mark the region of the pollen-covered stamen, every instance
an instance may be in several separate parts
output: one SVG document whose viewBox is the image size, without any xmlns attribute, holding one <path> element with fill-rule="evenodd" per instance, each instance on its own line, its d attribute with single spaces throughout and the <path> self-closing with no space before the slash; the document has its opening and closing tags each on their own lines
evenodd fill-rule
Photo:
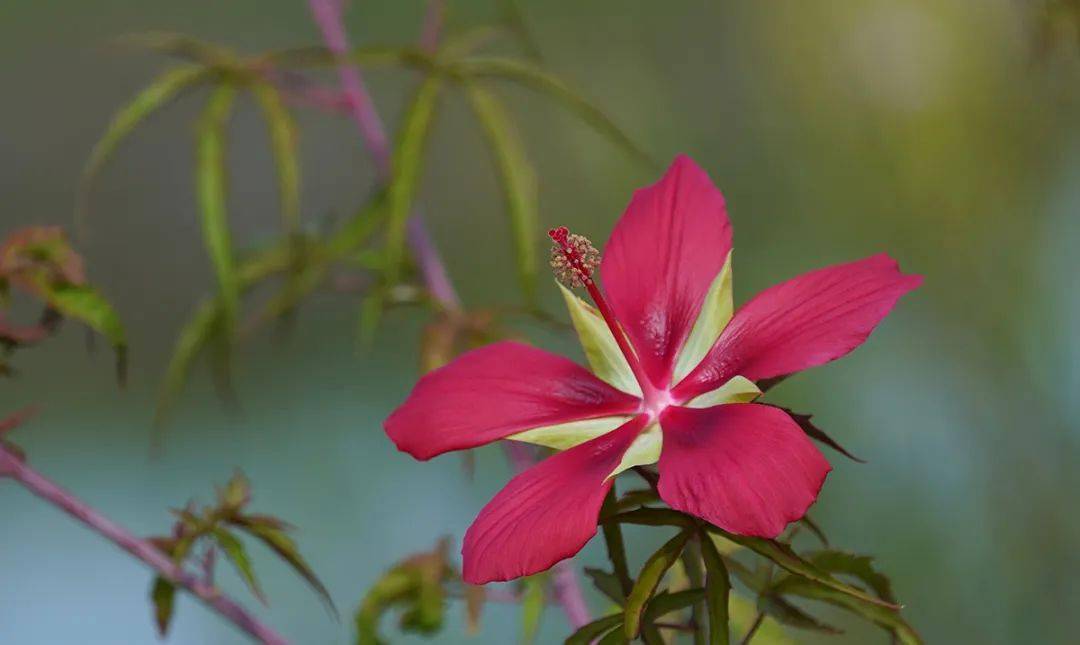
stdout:
<svg viewBox="0 0 1080 645">
<path fill-rule="evenodd" d="M 600 262 L 600 253 L 587 238 L 581 235 L 571 234 L 565 226 L 549 230 L 549 236 L 554 242 L 551 251 L 550 265 L 557 279 L 568 288 L 576 288 L 583 287 L 592 282 L 592 274 Z"/>
<path fill-rule="evenodd" d="M 625 334 L 592 277 L 594 270 L 599 266 L 601 257 L 599 252 L 588 239 L 581 235 L 571 234 L 565 225 L 549 230 L 549 236 L 554 242 L 551 254 L 551 266 L 558 280 L 568 288 L 583 287 L 587 290 L 617 343 L 641 388 L 647 407 L 651 406 L 652 402 L 659 400 L 662 395 L 647 377 Z"/>
</svg>

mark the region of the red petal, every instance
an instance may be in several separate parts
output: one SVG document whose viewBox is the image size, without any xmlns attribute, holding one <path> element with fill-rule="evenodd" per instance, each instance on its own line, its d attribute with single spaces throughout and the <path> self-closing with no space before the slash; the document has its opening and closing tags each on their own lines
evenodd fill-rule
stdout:
<svg viewBox="0 0 1080 645">
<path fill-rule="evenodd" d="M 595 535 L 600 507 L 613 481 L 609 477 L 634 439 L 648 422 L 644 415 L 634 418 L 614 431 L 557 454 L 513 478 L 482 510 L 465 535 L 462 551 L 464 580 L 471 584 L 504 581 L 540 572 L 575 554 Z"/>
<path fill-rule="evenodd" d="M 831 467 L 818 450 L 786 413 L 776 408 L 754 404 L 728 404 L 705 409 L 670 407 L 661 416 L 663 447 L 659 463 L 659 494 L 673 508 L 701 518 L 729 532 L 774 539 L 791 522 L 801 518 L 815 500 Z"/>
<path fill-rule="evenodd" d="M 896 261 L 883 253 L 866 259 L 813 271 L 763 291 L 739 309 L 705 358 L 674 390 L 677 400 L 685 400 L 718 387 L 735 375 L 741 375 L 753 381 L 784 375 L 823 364 L 846 354 L 864 342 L 876 326 L 891 310 L 900 297 L 922 283 L 922 276 L 901 274 Z"/>
<path fill-rule="evenodd" d="M 723 197 L 704 171 L 686 156 L 678 156 L 658 184 L 636 191 L 626 211 L 617 224 L 605 248 L 601 268 L 603 284 L 617 318 L 626 330 L 648 376 L 659 387 L 667 389 L 677 355 L 693 326 L 709 286 L 720 271 L 731 248 L 732 233 Z"/>
<path fill-rule="evenodd" d="M 419 459 L 425 460 L 448 451 L 476 447 L 531 428 L 583 419 L 637 412 L 639 400 L 610 386 L 568 359 L 519 343 L 506 341 L 486 346 L 464 354 L 451 363 L 422 377 L 406 401 L 384 421 L 384 430 L 400 449 Z"/>
</svg>

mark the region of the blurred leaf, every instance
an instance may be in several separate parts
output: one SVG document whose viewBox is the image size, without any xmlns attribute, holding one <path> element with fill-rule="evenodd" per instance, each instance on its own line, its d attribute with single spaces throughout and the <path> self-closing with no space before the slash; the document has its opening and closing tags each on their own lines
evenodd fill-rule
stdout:
<svg viewBox="0 0 1080 645">
<path fill-rule="evenodd" d="M 729 600 L 731 589 L 731 584 L 728 572 L 723 559 L 712 540 L 703 531 L 700 541 L 700 549 L 706 572 L 705 588 L 707 609 L 709 618 L 709 645 L 725 645 L 729 644 L 730 632 Z"/>
<path fill-rule="evenodd" d="M 481 616 L 486 599 L 486 591 L 483 586 L 467 584 L 466 582 L 464 589 L 465 602 L 466 606 L 467 628 L 470 634 L 475 635 L 479 630 Z"/>
<path fill-rule="evenodd" d="M 239 307 L 239 283 L 229 227 L 227 208 L 227 183 L 225 157 L 225 128 L 230 116 L 236 93 L 235 87 L 223 83 L 215 88 L 201 117 L 198 129 L 197 164 L 196 181 L 204 241 L 217 277 L 220 297 L 222 331 L 225 337 L 231 340 Z"/>
<path fill-rule="evenodd" d="M 487 45 L 506 32 L 503 26 L 482 25 L 446 37 L 441 44 L 435 59 L 442 61 L 453 61 Z"/>
<path fill-rule="evenodd" d="M 126 345 L 124 329 L 115 311 L 100 293 L 88 286 L 58 285 L 48 291 L 48 302 L 58 311 L 67 317 L 79 320 L 108 339 L 117 351 L 122 353 Z"/>
<path fill-rule="evenodd" d="M 621 606 L 625 603 L 625 598 L 623 594 L 621 584 L 617 576 L 611 573 L 599 569 L 588 567 L 584 567 L 584 574 L 589 577 L 595 587 L 613 602 Z"/>
<path fill-rule="evenodd" d="M 381 645 L 386 642 L 378 636 L 378 623 L 383 611 L 393 604 L 405 599 L 415 590 L 416 584 L 414 576 L 404 570 L 394 569 L 383 576 L 369 589 L 356 613 L 354 621 L 357 632 L 357 645 Z"/>
<path fill-rule="evenodd" d="M 214 528 L 213 533 L 214 539 L 224 552 L 226 556 L 234 566 L 250 590 L 264 605 L 268 602 L 259 584 L 254 572 L 253 567 L 242 542 L 231 533 L 221 528 Z"/>
<path fill-rule="evenodd" d="M 588 645 L 606 633 L 610 630 L 617 628 L 622 624 L 624 617 L 622 612 L 597 619 L 581 627 L 565 640 L 565 645 Z M 622 631 L 620 628 L 618 631 L 621 635 Z"/>
<path fill-rule="evenodd" d="M 190 60 L 212 68 L 238 68 L 241 62 L 231 51 L 221 46 L 206 42 L 181 33 L 162 31 L 148 31 L 124 35 L 116 39 L 117 44 L 145 49 L 162 54 Z"/>
<path fill-rule="evenodd" d="M 367 294 L 362 298 L 357 330 L 357 336 L 360 347 L 369 348 L 373 343 L 382 318 L 385 305 L 385 291 L 381 285 L 373 285 Z"/>
<path fill-rule="evenodd" d="M 789 576 L 774 587 L 773 592 L 778 595 L 793 595 L 823 601 L 845 609 L 877 624 L 888 631 L 903 645 L 921 645 L 923 641 L 916 631 L 905 621 L 898 611 L 854 597 L 810 580 L 793 576 Z"/>
<path fill-rule="evenodd" d="M 233 511 L 237 511 L 248 503 L 251 497 L 250 481 L 238 470 L 234 474 L 224 488 L 219 491 L 219 504 L 224 510 Z"/>
<path fill-rule="evenodd" d="M 684 530 L 659 548 L 644 564 L 627 599 L 624 611 L 624 632 L 627 638 L 636 638 L 641 630 L 641 623 L 646 605 L 666 572 L 677 560 L 688 539 L 693 533 L 689 530 Z"/>
<path fill-rule="evenodd" d="M 517 38 L 528 57 L 535 61 L 540 61 L 542 57 L 540 50 L 526 22 L 525 17 L 517 0 L 499 0 L 499 8 L 502 21 Z"/>
<path fill-rule="evenodd" d="M 624 645 L 630 642 L 628 638 L 627 638 L 623 629 L 613 629 L 603 636 L 597 643 L 597 645 Z"/>
<path fill-rule="evenodd" d="M 212 298 L 200 304 L 194 315 L 181 330 L 174 347 L 157 400 L 155 411 L 155 426 L 161 429 L 168 414 L 185 384 L 193 361 L 207 344 L 217 330 L 222 312 L 217 300 Z"/>
<path fill-rule="evenodd" d="M 22 408 L 12 413 L 0 420 L 0 439 L 8 433 L 18 427 L 37 414 L 39 409 L 37 406 L 31 405 Z"/>
<path fill-rule="evenodd" d="M 525 645 L 529 645 L 535 642 L 540 625 L 540 621 L 545 605 L 545 597 L 547 585 L 547 576 L 543 574 L 526 577 L 523 581 L 524 589 L 521 602 L 522 620 L 522 633 L 521 642 Z"/>
<path fill-rule="evenodd" d="M 423 163 L 424 152 L 437 102 L 443 82 L 439 76 L 430 75 L 419 86 L 405 116 L 397 138 L 393 161 L 392 175 L 388 189 L 388 218 L 387 225 L 385 286 L 392 287 L 400 278 L 405 251 L 406 235 L 406 224 L 412 208 Z"/>
<path fill-rule="evenodd" d="M 159 576 L 154 579 L 151 591 L 151 599 L 154 606 L 155 621 L 159 635 L 164 638 L 167 634 L 175 608 L 175 596 L 176 590 L 175 585 L 166 579 Z"/>
<path fill-rule="evenodd" d="M 504 107 L 494 94 L 475 83 L 466 83 L 464 87 L 474 112 L 482 126 L 495 164 L 498 169 L 512 230 L 517 256 L 517 267 L 522 289 L 527 303 L 535 304 L 537 265 L 535 241 L 538 237 L 537 210 L 537 183 L 536 174 L 524 151 L 522 144 Z"/>
<path fill-rule="evenodd" d="M 240 528 L 260 540 L 280 557 L 286 561 L 296 572 L 302 576 L 321 598 L 334 616 L 339 614 L 328 591 L 301 555 L 295 542 L 286 534 L 281 526 L 264 520 L 257 520 L 251 515 L 236 521 Z"/>
<path fill-rule="evenodd" d="M 419 47 L 394 45 L 366 45 L 353 48 L 345 57 L 338 56 L 324 46 L 313 46 L 292 48 L 270 52 L 257 58 L 260 63 L 288 67 L 334 67 L 340 65 L 355 64 L 370 67 L 397 65 L 427 71 L 438 70 L 438 65 L 432 56 Z"/>
<path fill-rule="evenodd" d="M 805 515 L 799 522 L 810 530 L 821 543 L 822 545 L 827 547 L 829 543 L 828 539 L 824 532 L 817 523 L 813 521 L 809 515 Z"/>
<path fill-rule="evenodd" d="M 290 235 L 296 235 L 300 228 L 300 170 L 297 155 L 297 144 L 298 136 L 295 121 L 285 105 L 280 94 L 274 86 L 267 83 L 254 83 L 252 87 L 252 91 L 263 112 L 269 131 L 272 150 L 278 175 L 279 197 L 285 229 Z"/>
<path fill-rule="evenodd" d="M 286 279 L 282 288 L 267 301 L 258 315 L 252 322 L 254 326 L 266 321 L 279 319 L 295 311 L 300 302 L 324 283 L 327 271 L 325 263 L 313 262 L 290 275 Z"/>
<path fill-rule="evenodd" d="M 660 168 L 659 164 L 639 146 L 601 110 L 594 106 L 558 77 L 530 63 L 510 58 L 488 57 L 474 57 L 457 62 L 454 67 L 466 77 L 503 79 L 518 83 L 540 92 L 561 103 L 588 125 L 623 149 L 634 158 L 643 162 L 651 168 Z"/>
<path fill-rule="evenodd" d="M 715 533 L 748 548 L 794 574 L 813 580 L 832 589 L 856 598 L 886 607 L 895 608 L 894 604 L 874 597 L 859 589 L 838 580 L 825 571 L 799 556 L 788 546 L 772 540 L 732 534 L 710 525 L 706 529 L 711 533 Z"/>
<path fill-rule="evenodd" d="M 90 188 L 96 176 L 120 143 L 147 117 L 167 104 L 185 90 L 190 89 L 211 76 L 211 71 L 202 67 L 186 66 L 167 71 L 156 78 L 153 82 L 138 93 L 135 98 L 115 114 L 101 139 L 96 143 L 82 173 L 76 207 L 76 226 L 83 221 L 87 211 L 87 204 Z"/>
<path fill-rule="evenodd" d="M 849 452 L 818 427 L 811 420 L 813 415 L 807 415 L 796 413 L 790 409 L 779 406 L 771 405 L 784 411 L 790 416 L 808 436 L 830 447 L 856 462 L 861 463 L 867 462 Z"/>
</svg>

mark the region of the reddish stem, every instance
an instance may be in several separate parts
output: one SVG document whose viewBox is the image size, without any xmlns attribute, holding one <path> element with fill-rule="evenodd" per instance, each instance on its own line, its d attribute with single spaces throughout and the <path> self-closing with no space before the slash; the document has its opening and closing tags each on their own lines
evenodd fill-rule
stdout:
<svg viewBox="0 0 1080 645">
<path fill-rule="evenodd" d="M 227 619 L 254 639 L 268 645 L 287 645 L 288 641 L 269 627 L 262 623 L 241 606 L 226 596 L 218 589 L 186 571 L 148 542 L 136 537 L 122 527 L 116 524 L 14 456 L 0 444 L 0 476 L 8 476 L 42 499 L 60 509 L 149 566 L 164 578 L 188 590 L 210 608 Z"/>
</svg>

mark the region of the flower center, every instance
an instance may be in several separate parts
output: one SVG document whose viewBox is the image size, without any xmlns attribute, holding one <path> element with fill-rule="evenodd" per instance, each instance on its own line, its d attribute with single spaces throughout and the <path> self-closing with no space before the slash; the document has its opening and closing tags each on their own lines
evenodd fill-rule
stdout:
<svg viewBox="0 0 1080 645">
<path fill-rule="evenodd" d="M 570 233 L 566 227 L 560 226 L 549 231 L 549 236 L 554 242 L 551 254 L 551 265 L 557 278 L 569 288 L 584 287 L 607 325 L 640 386 L 643 396 L 642 411 L 656 417 L 672 400 L 669 392 L 656 388 L 647 376 L 623 329 L 593 279 L 593 272 L 600 262 L 600 253 L 585 236 Z"/>
</svg>

